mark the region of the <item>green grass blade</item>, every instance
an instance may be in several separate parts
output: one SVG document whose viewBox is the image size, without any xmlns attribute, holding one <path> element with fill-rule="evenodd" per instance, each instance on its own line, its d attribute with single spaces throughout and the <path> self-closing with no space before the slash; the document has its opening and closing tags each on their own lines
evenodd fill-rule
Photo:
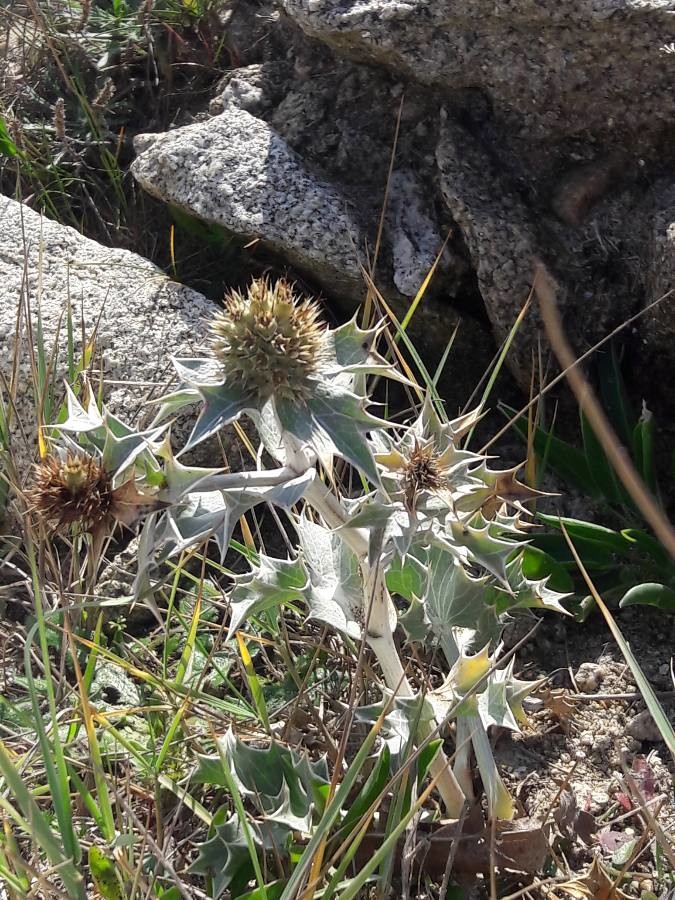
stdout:
<svg viewBox="0 0 675 900">
<path fill-rule="evenodd" d="M 243 665 L 248 686 L 255 706 L 261 721 L 268 734 L 271 734 L 271 728 L 269 716 L 260 680 L 255 670 L 252 659 L 245 641 L 240 632 L 236 632 L 236 637 L 239 650 Z"/>
<path fill-rule="evenodd" d="M 361 895 L 362 889 L 373 872 L 387 859 L 393 856 L 396 851 L 398 841 L 411 819 L 422 807 L 428 798 L 435 785 L 434 779 L 407 812 L 358 874 L 348 882 L 345 888 L 340 895 L 340 900 L 354 900 Z"/>
<path fill-rule="evenodd" d="M 310 868 L 314 856 L 337 819 L 342 808 L 346 803 L 354 785 L 366 761 L 384 721 L 386 711 L 385 707 L 365 739 L 354 759 L 347 770 L 339 787 L 325 810 L 315 831 L 297 863 L 282 895 L 281 900 L 296 900 L 300 886 Z"/>
<path fill-rule="evenodd" d="M 530 299 L 528 298 L 515 320 L 505 340 L 483 391 L 478 408 L 484 408 L 490 395 L 512 345 L 514 339 L 530 307 Z M 464 441 L 464 448 L 468 447 L 474 432 L 475 424 L 468 433 Z"/>
<path fill-rule="evenodd" d="M 72 856 L 64 852 L 60 842 L 49 826 L 45 814 L 41 811 L 11 759 L 4 745 L 0 741 L 0 771 L 9 789 L 23 813 L 23 820 L 12 814 L 12 817 L 44 852 L 53 866 L 58 866 L 60 875 L 68 891 L 69 896 L 77 899 L 86 900 L 84 880 L 81 874 L 76 869 Z M 8 812 L 13 812 L 4 795 L 0 800 L 0 805 Z"/>
<path fill-rule="evenodd" d="M 633 427 L 636 418 L 627 395 L 624 378 L 621 372 L 620 360 L 616 347 L 612 344 L 607 352 L 602 352 L 597 355 L 598 369 L 598 381 L 604 406 L 620 440 L 628 447 L 630 444 Z"/>
<path fill-rule="evenodd" d="M 645 409 L 633 431 L 632 438 L 632 445 L 636 466 L 646 484 L 655 495 L 658 489 L 654 460 L 654 423 L 652 415 Z"/>
<path fill-rule="evenodd" d="M 68 774 L 61 740 L 59 734 L 59 727 L 53 682 L 49 676 L 51 665 L 47 637 L 47 631 L 42 598 L 42 590 L 32 542 L 28 541 L 26 549 L 30 567 L 35 605 L 36 621 L 27 634 L 24 655 L 25 674 L 30 687 L 30 694 L 35 717 L 35 725 L 51 792 L 65 854 L 78 864 L 81 858 L 81 850 L 75 831 L 71 806 Z M 43 665 L 46 675 L 45 681 L 51 727 L 51 741 L 44 725 L 39 699 L 32 673 L 31 650 L 36 633 L 38 635 Z M 74 897 L 84 897 L 83 891 Z"/>
<path fill-rule="evenodd" d="M 585 455 L 570 444 L 556 437 L 550 432 L 538 426 L 534 431 L 533 445 L 536 453 L 539 458 L 546 456 L 547 462 L 557 473 L 569 483 L 574 485 L 590 497 L 596 498 L 600 495 L 589 470 Z M 506 416 L 512 420 L 512 425 L 520 436 L 527 442 L 528 438 L 528 421 L 526 416 L 518 416 L 513 408 L 503 403 L 499 403 L 498 408 Z"/>
</svg>

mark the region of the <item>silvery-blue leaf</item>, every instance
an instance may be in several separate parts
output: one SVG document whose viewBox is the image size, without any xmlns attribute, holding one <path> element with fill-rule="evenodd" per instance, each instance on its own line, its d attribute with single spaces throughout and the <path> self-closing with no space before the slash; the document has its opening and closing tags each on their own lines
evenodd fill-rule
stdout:
<svg viewBox="0 0 675 900">
<path fill-rule="evenodd" d="M 107 429 L 114 437 L 121 438 L 135 433 L 135 430 L 121 419 L 110 412 L 109 410 L 105 409 L 104 412 L 104 422 Z"/>
<path fill-rule="evenodd" d="M 136 571 L 131 590 L 132 598 L 136 601 L 147 595 L 152 595 L 152 575 L 164 559 L 163 553 L 157 551 L 158 528 L 166 527 L 166 517 L 153 513 L 145 519 L 138 538 L 136 558 Z"/>
<path fill-rule="evenodd" d="M 438 537 L 438 541 L 444 545 L 453 555 L 465 565 L 481 567 L 497 578 L 506 590 L 510 590 L 506 567 L 509 558 L 518 547 L 516 543 L 504 540 L 502 536 L 503 529 L 498 522 L 487 521 L 479 514 L 473 517 L 470 522 L 459 521 L 451 514 L 446 517 L 445 525 L 447 538 Z"/>
<path fill-rule="evenodd" d="M 403 628 L 409 641 L 413 641 L 419 643 L 423 643 L 427 641 L 429 637 L 430 627 L 426 619 L 424 604 L 414 596 L 410 599 L 408 609 L 398 617 L 399 622 Z"/>
<path fill-rule="evenodd" d="M 170 416 L 188 406 L 198 402 L 201 398 L 199 391 L 195 388 L 182 386 L 175 391 L 162 397 L 160 407 L 152 422 L 152 426 L 156 426 Z"/>
<path fill-rule="evenodd" d="M 283 440 L 283 430 L 279 421 L 276 404 L 273 397 L 263 404 L 261 410 L 251 409 L 246 410 L 246 414 L 250 417 L 254 424 L 264 448 L 274 459 L 283 465 L 288 460 Z"/>
<path fill-rule="evenodd" d="M 440 643 L 450 666 L 456 661 L 457 651 L 453 632 L 457 627 L 475 630 L 486 640 L 495 636 L 500 628 L 493 606 L 489 605 L 490 594 L 488 577 L 474 578 L 467 573 L 463 565 L 450 553 L 437 546 L 431 546 L 427 559 L 427 583 L 423 598 L 426 616 L 433 635 Z"/>
<path fill-rule="evenodd" d="M 162 493 L 162 498 L 176 503 L 189 493 L 194 491 L 197 486 L 202 484 L 207 479 L 223 471 L 222 469 L 214 468 L 190 467 L 182 465 L 171 452 L 164 463 L 164 477 L 165 481 Z"/>
<path fill-rule="evenodd" d="M 169 425 L 164 425 L 141 432 L 131 432 L 122 437 L 116 437 L 112 430 L 107 430 L 102 455 L 102 465 L 114 478 L 118 476 L 131 465 L 145 451 L 149 450 L 149 443 L 156 442 L 166 430 Z"/>
<path fill-rule="evenodd" d="M 250 406 L 251 398 L 249 393 L 240 386 L 228 383 L 220 385 L 204 385 L 199 388 L 200 393 L 205 405 L 185 447 L 180 452 L 181 454 L 194 447 L 214 434 L 224 426 L 238 418 L 246 408 Z"/>
<path fill-rule="evenodd" d="M 490 678 L 484 691 L 478 694 L 478 712 L 485 728 L 495 725 L 519 732 L 519 727 L 508 701 L 506 683 Z"/>
<path fill-rule="evenodd" d="M 310 469 L 284 483 L 267 488 L 261 493 L 261 498 L 268 502 L 281 506 L 288 509 L 297 504 L 303 496 L 309 485 L 315 478 L 315 469 Z"/>
<path fill-rule="evenodd" d="M 231 617 L 229 625 L 228 639 L 232 637 L 246 619 L 265 610 L 303 599 L 308 582 L 307 573 L 301 561 L 276 559 L 261 554 L 259 564 L 251 572 L 236 577 L 235 585 L 230 593 Z"/>
<path fill-rule="evenodd" d="M 180 358 L 172 357 L 171 361 L 177 374 L 181 381 L 190 386 L 214 385 L 223 383 L 223 376 L 221 368 L 213 358 Z"/>
<path fill-rule="evenodd" d="M 352 319 L 336 329 L 329 332 L 328 339 L 329 346 L 334 354 L 337 369 L 342 369 L 364 365 L 367 361 L 370 355 L 372 347 L 377 335 L 377 329 L 362 330 L 357 324 L 355 318 Z"/>
<path fill-rule="evenodd" d="M 97 407 L 93 393 L 89 391 L 89 402 L 86 411 L 69 385 L 65 383 L 67 411 L 67 417 L 64 422 L 49 427 L 76 433 L 83 433 L 102 428 L 103 424 L 103 418 Z"/>
<path fill-rule="evenodd" d="M 414 698 L 395 697 L 392 703 L 387 697 L 378 703 L 355 708 L 355 720 L 370 725 L 377 721 L 385 706 L 390 706 L 388 710 L 378 737 L 386 744 L 390 751 L 394 771 L 400 768 L 413 748 L 416 734 L 421 723 L 434 723 L 434 710 L 430 703 L 421 694 Z"/>
<path fill-rule="evenodd" d="M 302 400 L 294 400 L 284 397 L 274 397 L 273 401 L 278 418 L 279 424 L 282 430 L 294 436 L 299 441 L 310 446 L 317 435 L 317 430 L 313 415 L 306 401 Z"/>
<path fill-rule="evenodd" d="M 173 532 L 174 542 L 172 556 L 211 537 L 215 538 L 221 554 L 221 561 L 225 558 L 231 537 L 239 517 L 251 507 L 240 505 L 230 497 L 229 502 L 222 491 L 199 492 L 189 495 L 187 504 L 176 514 L 169 514 L 169 521 Z"/>
<path fill-rule="evenodd" d="M 360 638 L 364 621 L 363 608 L 363 585 L 358 559 L 340 538 L 325 527 L 301 517 L 296 524 L 304 559 L 310 578 L 307 599 L 309 610 L 309 617 L 322 622 L 356 639 Z"/>
<path fill-rule="evenodd" d="M 308 404 L 315 421 L 328 436 L 341 456 L 351 463 L 374 484 L 379 484 L 379 477 L 373 454 L 366 438 L 368 431 L 389 424 L 369 414 L 364 408 L 362 399 L 346 391 L 334 388 L 329 383 L 322 383 L 316 390 Z"/>
</svg>

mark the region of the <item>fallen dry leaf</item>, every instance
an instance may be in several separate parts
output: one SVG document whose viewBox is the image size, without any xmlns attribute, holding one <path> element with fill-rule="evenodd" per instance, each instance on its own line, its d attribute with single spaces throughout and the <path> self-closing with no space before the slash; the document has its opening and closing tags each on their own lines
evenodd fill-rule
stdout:
<svg viewBox="0 0 675 900">
<path fill-rule="evenodd" d="M 596 855 L 586 874 L 578 878 L 555 886 L 557 891 L 563 891 L 576 900 L 625 900 L 629 900 L 629 896 L 614 885 L 614 879 L 604 867 Z"/>
<path fill-rule="evenodd" d="M 570 721 L 574 713 L 575 707 L 568 691 L 564 689 L 545 689 L 537 693 L 538 698 L 543 702 L 544 707 L 548 709 L 559 722 L 564 732 L 568 734 L 571 726 Z"/>
<path fill-rule="evenodd" d="M 553 813 L 553 818 L 561 834 L 570 840 L 578 838 L 587 846 L 591 844 L 593 837 L 597 831 L 597 826 L 595 818 L 589 811 L 579 809 L 575 796 L 569 791 L 562 791 L 558 806 Z"/>
<path fill-rule="evenodd" d="M 492 868 L 490 827 L 483 824 L 477 830 L 474 824 L 465 822 L 462 831 L 458 831 L 458 821 L 430 826 L 419 825 L 416 837 L 420 847 L 419 864 L 425 873 L 433 878 L 442 878 L 451 852 L 455 853 L 453 870 L 458 872 L 488 874 Z M 549 853 L 549 842 L 541 823 L 528 817 L 510 822 L 497 822 L 495 829 L 494 863 L 498 868 L 530 874 L 535 874 L 543 868 Z M 362 864 L 375 853 L 386 837 L 384 833 L 374 831 L 367 834 L 357 852 L 357 859 Z M 400 865 L 404 841 L 400 841 L 395 853 L 396 865 Z"/>
</svg>

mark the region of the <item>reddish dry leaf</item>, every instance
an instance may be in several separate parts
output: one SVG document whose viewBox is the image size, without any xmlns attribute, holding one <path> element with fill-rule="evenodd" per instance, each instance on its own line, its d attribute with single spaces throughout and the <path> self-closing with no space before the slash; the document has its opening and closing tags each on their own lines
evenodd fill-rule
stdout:
<svg viewBox="0 0 675 900">
<path fill-rule="evenodd" d="M 630 812 L 634 808 L 631 800 L 629 796 L 622 792 L 620 792 L 615 795 L 615 798 L 625 811 Z"/>
<path fill-rule="evenodd" d="M 629 842 L 634 840 L 634 836 L 629 835 L 625 832 L 614 830 L 607 828 L 600 832 L 598 836 L 598 841 L 602 849 L 608 854 L 613 854 L 620 848 Z"/>
<path fill-rule="evenodd" d="M 642 795 L 647 802 L 653 800 L 656 794 L 656 788 L 654 772 L 645 756 L 640 754 L 633 759 L 632 768 L 632 772 Z"/>
<path fill-rule="evenodd" d="M 131 527 L 143 517 L 159 510 L 167 508 L 171 504 L 157 499 L 155 495 L 138 490 L 134 479 L 129 479 L 112 492 L 111 512 L 115 519 L 127 527 Z"/>
</svg>

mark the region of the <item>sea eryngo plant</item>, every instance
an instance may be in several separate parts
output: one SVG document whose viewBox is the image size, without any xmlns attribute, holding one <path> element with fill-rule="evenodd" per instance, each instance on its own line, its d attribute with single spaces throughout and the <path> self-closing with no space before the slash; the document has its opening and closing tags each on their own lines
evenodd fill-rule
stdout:
<svg viewBox="0 0 675 900">
<path fill-rule="evenodd" d="M 210 474 L 195 491 L 189 477 L 173 508 L 151 524 L 155 544 L 164 555 L 214 536 L 224 555 L 238 516 L 262 501 L 287 509 L 297 536 L 297 552 L 284 560 L 262 556 L 249 574 L 238 578 L 231 589 L 231 634 L 253 615 L 288 602 L 304 602 L 309 615 L 351 638 L 364 639 L 377 658 L 386 693 L 409 700 L 418 694 L 401 661 L 393 590 L 411 605 L 401 619 L 405 626 L 416 621 L 409 638 L 443 649 L 449 672 L 443 688 L 428 698 L 435 716 L 456 718 L 458 747 L 454 769 L 440 749 L 431 768 L 449 815 L 458 816 L 466 799 L 474 800 L 470 753 L 473 746 L 492 816 L 511 817 L 513 807 L 496 769 L 486 730 L 492 723 L 515 729 L 529 685 L 515 680 L 512 666 L 500 669 L 498 656 L 488 652 L 511 608 L 543 606 L 560 610 L 560 595 L 523 574 L 525 501 L 537 494 L 515 479 L 515 470 L 491 470 L 486 459 L 461 445 L 480 415 L 480 410 L 447 422 L 429 397 L 413 423 L 395 427 L 368 412 L 367 374 L 405 379 L 374 350 L 378 329 L 362 330 L 352 321 L 333 330 L 322 324 L 316 304 L 298 300 L 286 282 L 255 281 L 246 293 L 231 294 L 212 324 L 213 341 L 202 358 L 173 360 L 183 385 L 163 401 L 160 418 L 197 399 L 203 408 L 186 447 L 193 447 L 243 414 L 249 415 L 277 466 L 248 473 Z M 343 498 L 333 479 L 321 477 L 321 470 L 332 471 L 334 456 L 351 463 L 369 486 L 360 498 Z M 429 737 L 436 729 L 432 713 L 419 719 L 417 740 Z"/>
</svg>

